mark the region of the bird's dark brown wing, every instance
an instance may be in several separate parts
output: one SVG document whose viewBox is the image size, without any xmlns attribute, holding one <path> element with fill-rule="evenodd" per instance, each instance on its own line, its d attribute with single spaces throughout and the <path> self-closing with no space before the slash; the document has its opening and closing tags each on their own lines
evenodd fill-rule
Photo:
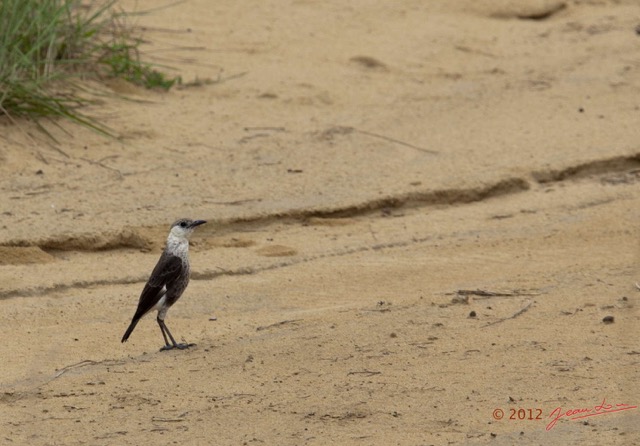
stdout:
<svg viewBox="0 0 640 446">
<path fill-rule="evenodd" d="M 183 269 L 183 262 L 180 258 L 164 251 L 142 292 L 139 301 L 137 310 L 134 319 L 141 317 L 153 308 L 154 305 L 161 299 L 164 294 L 181 274 Z"/>
</svg>

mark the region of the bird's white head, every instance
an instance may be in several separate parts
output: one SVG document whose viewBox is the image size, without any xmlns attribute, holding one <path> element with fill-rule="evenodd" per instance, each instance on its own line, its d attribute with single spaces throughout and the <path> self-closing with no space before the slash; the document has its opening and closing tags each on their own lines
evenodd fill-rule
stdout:
<svg viewBox="0 0 640 446">
<path fill-rule="evenodd" d="M 193 220 L 184 218 L 176 221 L 172 224 L 170 231 L 169 238 L 174 238 L 180 240 L 187 240 L 193 232 L 196 227 L 207 222 L 203 220 Z"/>
</svg>

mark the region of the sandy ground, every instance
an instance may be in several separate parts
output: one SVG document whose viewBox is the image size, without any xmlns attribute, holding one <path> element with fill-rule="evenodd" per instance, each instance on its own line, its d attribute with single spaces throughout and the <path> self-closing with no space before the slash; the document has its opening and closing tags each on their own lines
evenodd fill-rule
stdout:
<svg viewBox="0 0 640 446">
<path fill-rule="evenodd" d="M 0 121 L 0 314 L 3 337 L 0 349 L 0 443 L 37 445 L 190 444 L 253 445 L 640 444 L 639 262 L 640 172 L 640 39 L 636 31 L 640 9 L 636 1 L 370 1 L 216 2 L 193 0 L 135 19 L 146 31 L 148 55 L 173 66 L 187 85 L 164 94 L 112 82 L 109 87 L 135 101 L 109 99 L 91 111 L 120 135 L 114 141 L 77 128 L 51 129 L 60 143 L 48 142 L 30 123 Z M 163 341 L 153 318 L 143 319 L 127 344 L 120 343 L 143 286 L 160 253 L 170 222 L 182 216 L 209 220 L 192 238 L 192 282 L 184 296 L 171 310 L 166 321 L 175 336 L 197 345 L 185 351 L 157 352 Z M 151 1 L 123 2 L 128 10 L 154 7 Z"/>
</svg>

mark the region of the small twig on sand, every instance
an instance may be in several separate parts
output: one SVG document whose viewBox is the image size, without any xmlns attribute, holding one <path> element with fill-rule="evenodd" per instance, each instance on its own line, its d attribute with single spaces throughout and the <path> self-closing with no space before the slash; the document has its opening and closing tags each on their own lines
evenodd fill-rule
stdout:
<svg viewBox="0 0 640 446">
<path fill-rule="evenodd" d="M 55 379 L 59 377 L 65 373 L 71 370 L 91 365 L 104 364 L 116 365 L 117 364 L 123 364 L 123 361 L 111 360 L 93 361 L 95 360 L 84 360 L 77 363 L 66 366 L 57 371 L 53 379 Z"/>
<path fill-rule="evenodd" d="M 255 331 L 261 331 L 267 329 L 278 327 L 286 324 L 295 323 L 300 321 L 303 319 L 297 319 L 293 320 L 285 320 L 265 326 L 258 326 Z"/>
<path fill-rule="evenodd" d="M 362 371 L 351 371 L 346 375 L 364 374 L 362 375 L 371 376 L 377 375 L 383 373 L 379 371 L 374 371 L 366 370 L 366 369 Z"/>
<path fill-rule="evenodd" d="M 152 422 L 181 422 L 188 421 L 184 418 L 172 418 L 156 417 L 152 417 Z M 187 414 L 182 414 L 185 415 Z"/>
<path fill-rule="evenodd" d="M 77 363 L 66 366 L 59 370 L 58 370 L 54 376 L 54 378 L 58 378 L 59 377 L 63 374 L 73 369 L 82 367 L 90 365 L 97 364 L 97 362 L 92 360 L 84 360 Z"/>
<path fill-rule="evenodd" d="M 96 165 L 105 169 L 110 170 L 118 174 L 119 178 L 122 179 L 124 175 L 123 175 L 121 171 L 117 169 L 104 164 L 103 161 L 107 160 L 108 159 L 117 158 L 117 154 L 112 156 L 108 156 L 101 159 L 97 161 L 94 161 L 90 159 L 81 157 L 80 159 L 86 162 L 91 164 Z"/>
<path fill-rule="evenodd" d="M 352 130 L 359 133 L 370 136 L 385 140 L 391 142 L 401 145 L 420 151 L 427 153 L 434 154 L 438 154 L 439 152 L 427 149 L 407 143 L 403 141 L 383 135 L 351 127 Z"/>
<path fill-rule="evenodd" d="M 527 305 L 512 315 L 508 317 L 497 320 L 489 323 L 483 326 L 482 328 L 484 328 L 503 322 L 507 320 L 514 319 L 526 312 L 531 306 L 534 303 L 530 300 Z"/>
<path fill-rule="evenodd" d="M 497 292 L 485 290 L 480 289 L 472 290 L 461 289 L 456 291 L 456 295 L 467 296 L 472 295 L 484 297 L 503 297 L 526 296 L 536 296 L 542 293 L 524 292 L 519 291 L 503 292 Z"/>
</svg>

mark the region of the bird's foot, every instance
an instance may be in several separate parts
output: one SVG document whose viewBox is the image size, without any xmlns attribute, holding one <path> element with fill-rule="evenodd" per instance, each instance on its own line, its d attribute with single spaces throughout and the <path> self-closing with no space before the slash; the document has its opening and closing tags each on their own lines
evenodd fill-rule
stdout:
<svg viewBox="0 0 640 446">
<path fill-rule="evenodd" d="M 171 350 L 175 348 L 182 350 L 192 347 L 196 345 L 195 343 L 179 343 L 172 345 L 168 344 L 164 346 L 159 350 L 162 351 L 166 351 Z"/>
</svg>

